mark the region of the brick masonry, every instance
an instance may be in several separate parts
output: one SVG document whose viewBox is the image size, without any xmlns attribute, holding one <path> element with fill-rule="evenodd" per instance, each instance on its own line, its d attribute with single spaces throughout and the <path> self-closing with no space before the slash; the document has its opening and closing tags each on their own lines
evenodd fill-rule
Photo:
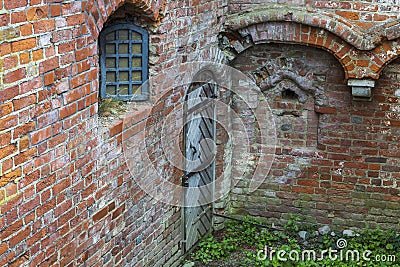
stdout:
<svg viewBox="0 0 400 267">
<path fill-rule="evenodd" d="M 18 1 L 0 1 L 0 209 L 0 266 L 21 266 L 85 265 L 120 266 L 177 266 L 182 253 L 181 208 L 157 202 L 145 193 L 136 183 L 134 177 L 146 177 L 151 185 L 160 178 L 144 171 L 141 159 L 144 155 L 144 138 L 146 133 L 159 139 L 159 130 L 164 115 L 183 98 L 182 92 L 167 96 L 172 101 L 162 102 L 149 115 L 153 100 L 164 94 L 165 87 L 153 92 L 151 101 L 140 103 L 134 115 L 134 123 L 128 130 L 117 120 L 108 125 L 100 123 L 98 115 L 99 70 L 98 55 L 98 35 L 106 21 L 113 16 L 135 15 L 138 23 L 150 32 L 150 75 L 184 62 L 199 60 L 215 60 L 218 33 L 221 26 L 215 24 L 226 11 L 227 5 L 224 1 L 168 1 L 102 0 L 96 1 L 22 0 Z M 126 160 L 122 152 L 122 129 L 126 129 L 139 144 L 134 155 L 136 160 L 129 173 Z M 164 178 L 178 183 L 182 173 L 165 162 L 157 165 L 165 170 Z M 151 155 L 154 162 L 161 162 L 164 155 L 158 153 Z M 148 145 L 149 151 L 156 151 L 159 141 Z"/>
<path fill-rule="evenodd" d="M 249 9 L 227 16 L 225 23 L 226 28 L 231 31 L 238 31 L 242 36 L 256 44 L 274 41 L 305 44 L 328 50 L 337 58 L 344 68 L 346 78 L 368 78 L 377 79 L 385 65 L 395 59 L 400 52 L 398 48 L 397 41 L 400 36 L 400 27 L 398 13 L 394 11 L 392 6 L 375 3 L 369 12 L 373 14 L 381 10 L 385 10 L 384 20 L 372 20 L 367 23 L 361 18 L 350 14 L 360 12 L 360 4 L 347 2 L 337 3 L 330 1 L 323 5 L 317 1 L 314 5 L 309 4 L 263 5 L 257 3 L 249 5 Z M 355 11 L 339 11 L 334 8 L 326 8 L 327 5 L 340 6 L 345 9 L 355 9 Z M 249 44 L 242 44 L 245 48 Z M 320 10 L 322 5 L 325 10 Z"/>
<path fill-rule="evenodd" d="M 399 92 L 398 85 L 399 69 L 397 40 L 399 36 L 398 5 L 390 5 L 375 1 L 361 4 L 355 1 L 293 1 L 282 3 L 264 1 L 210 0 L 86 0 L 74 1 L 52 0 L 0 0 L 0 265 L 19 266 L 81 265 L 128 266 L 177 266 L 182 255 L 182 225 L 180 208 L 158 202 L 146 195 L 133 178 L 142 177 L 151 185 L 163 179 L 176 183 L 180 182 L 181 172 L 169 164 L 160 148 L 160 129 L 164 118 L 184 97 L 183 89 L 165 93 L 172 78 L 156 75 L 182 63 L 206 60 L 230 63 L 246 73 L 260 85 L 280 69 L 290 70 L 301 82 L 286 81 L 265 90 L 276 120 L 278 144 L 275 160 L 268 179 L 251 195 L 245 190 L 253 167 L 243 176 L 236 177 L 235 156 L 228 132 L 237 130 L 234 120 L 229 122 L 228 131 L 218 127 L 216 173 L 238 181 L 228 198 L 215 204 L 217 211 L 238 214 L 250 214 L 267 217 L 272 220 L 285 219 L 288 212 L 303 213 L 309 221 L 363 227 L 368 223 L 372 226 L 395 227 L 399 226 Z M 128 129 L 119 119 L 107 124 L 101 124 L 98 114 L 99 68 L 98 36 L 109 17 L 135 15 L 138 24 L 148 29 L 150 38 L 149 72 L 159 85 L 154 90 L 149 101 L 135 104 L 134 120 Z M 345 81 L 349 78 L 377 79 L 372 102 L 353 102 Z M 257 157 L 259 141 L 250 112 L 235 96 L 221 93 L 221 99 L 242 115 L 254 143 L 249 163 Z M 125 133 L 131 134 L 137 145 L 129 161 L 124 157 L 122 141 Z M 330 100 L 322 105 L 317 104 L 313 87 L 306 91 L 298 88 L 306 78 L 315 82 L 321 97 Z M 153 164 L 164 171 L 162 177 L 147 172 L 143 165 L 146 152 Z M 265 45 L 275 42 L 315 46 Z M 173 121 L 167 128 L 174 134 L 177 129 Z"/>
<path fill-rule="evenodd" d="M 259 189 L 250 194 L 248 186 L 254 172 L 254 163 L 258 153 L 255 149 L 249 160 L 246 175 L 239 177 L 233 171 L 233 176 L 237 180 L 237 187 L 232 190 L 230 206 L 233 213 L 240 214 L 249 214 L 266 218 L 276 224 L 287 218 L 289 213 L 301 214 L 307 223 L 329 224 L 335 227 L 370 227 L 398 228 L 399 224 L 400 206 L 398 137 L 400 119 L 396 78 L 400 70 L 399 60 L 395 61 L 384 70 L 374 89 L 373 102 L 360 102 L 352 101 L 350 89 L 345 83 L 343 71 L 338 62 L 330 53 L 313 48 L 296 45 L 271 44 L 252 47 L 241 54 L 233 61 L 233 65 L 247 74 L 260 84 L 265 76 L 272 76 L 277 72 L 284 70 L 290 71 L 296 76 L 311 80 L 314 86 L 321 88 L 328 101 L 324 106 L 317 105 L 316 96 L 303 90 L 293 79 L 285 79 L 264 91 L 277 127 L 276 156 L 271 169 Z M 263 146 L 257 134 L 258 127 L 253 116 L 246 114 L 241 115 L 254 147 Z M 241 110 L 241 101 L 237 98 L 235 109 Z"/>
</svg>

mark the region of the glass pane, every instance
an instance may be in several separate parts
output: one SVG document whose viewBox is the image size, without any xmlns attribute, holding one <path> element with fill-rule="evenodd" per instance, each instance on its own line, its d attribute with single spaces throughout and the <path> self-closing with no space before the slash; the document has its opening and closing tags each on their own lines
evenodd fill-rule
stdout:
<svg viewBox="0 0 400 267">
<path fill-rule="evenodd" d="M 132 40 L 141 40 L 142 38 L 140 34 L 134 31 L 132 31 Z"/>
<path fill-rule="evenodd" d="M 110 95 L 115 95 L 115 91 L 116 87 L 114 86 L 107 86 L 106 89 L 106 93 Z"/>
<path fill-rule="evenodd" d="M 122 68 L 129 68 L 129 62 L 128 58 L 119 58 L 119 67 Z"/>
<path fill-rule="evenodd" d="M 112 32 L 106 35 L 106 40 L 115 40 L 115 32 Z"/>
<path fill-rule="evenodd" d="M 132 44 L 132 53 L 134 54 L 138 54 L 142 53 L 141 44 Z"/>
<path fill-rule="evenodd" d="M 106 58 L 106 67 L 109 68 L 116 68 L 116 59 L 114 58 Z"/>
<path fill-rule="evenodd" d="M 115 54 L 116 52 L 116 48 L 115 44 L 106 44 L 106 54 Z"/>
<path fill-rule="evenodd" d="M 132 57 L 132 65 L 133 69 L 135 67 L 141 67 L 142 65 L 142 58 L 138 57 L 134 57 L 133 59 Z"/>
<path fill-rule="evenodd" d="M 119 47 L 119 53 L 122 54 L 129 54 L 129 45 L 127 44 L 120 44 Z"/>
<path fill-rule="evenodd" d="M 116 73 L 114 72 L 107 72 L 106 77 L 106 81 L 109 82 L 116 82 Z"/>
<path fill-rule="evenodd" d="M 141 87 L 138 85 L 132 85 L 132 94 L 141 94 Z"/>
<path fill-rule="evenodd" d="M 119 73 L 119 81 L 129 81 L 129 72 L 127 71 L 123 71 Z"/>
<path fill-rule="evenodd" d="M 141 81 L 141 71 L 133 71 L 132 74 L 132 81 Z"/>
<path fill-rule="evenodd" d="M 129 93 L 129 85 L 120 85 L 119 88 L 119 94 L 122 95 L 128 95 Z"/>
<path fill-rule="evenodd" d="M 129 40 L 129 34 L 128 30 L 120 30 L 119 33 L 119 39 L 122 40 Z"/>
</svg>

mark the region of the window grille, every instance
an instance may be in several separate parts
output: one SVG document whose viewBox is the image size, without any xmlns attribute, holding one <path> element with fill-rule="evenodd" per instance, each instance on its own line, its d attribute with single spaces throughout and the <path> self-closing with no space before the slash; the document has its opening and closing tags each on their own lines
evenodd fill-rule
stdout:
<svg viewBox="0 0 400 267">
<path fill-rule="evenodd" d="M 146 30 L 133 24 L 125 23 L 120 23 L 106 27 L 100 34 L 99 40 L 100 44 L 100 78 L 101 82 L 100 99 L 113 98 L 126 101 L 147 100 L 149 95 L 148 88 L 145 83 L 148 77 L 148 34 Z"/>
</svg>

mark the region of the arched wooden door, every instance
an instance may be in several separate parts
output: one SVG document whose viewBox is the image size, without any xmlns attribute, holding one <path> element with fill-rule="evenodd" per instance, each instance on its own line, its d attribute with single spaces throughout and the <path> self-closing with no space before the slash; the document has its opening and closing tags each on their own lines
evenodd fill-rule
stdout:
<svg viewBox="0 0 400 267">
<path fill-rule="evenodd" d="M 215 99 L 217 87 L 209 73 L 203 73 L 200 77 L 200 82 L 192 83 L 189 87 L 185 103 L 185 135 L 186 173 L 183 179 L 184 193 L 183 223 L 184 227 L 184 251 L 186 252 L 192 248 L 200 238 L 206 235 L 212 229 L 212 221 L 214 188 L 213 183 L 215 176 L 215 140 L 216 136 L 215 113 Z"/>
</svg>

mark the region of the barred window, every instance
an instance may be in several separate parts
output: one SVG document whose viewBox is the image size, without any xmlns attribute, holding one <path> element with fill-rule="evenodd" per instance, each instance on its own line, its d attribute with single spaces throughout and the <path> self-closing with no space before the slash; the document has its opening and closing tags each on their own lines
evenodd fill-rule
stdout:
<svg viewBox="0 0 400 267">
<path fill-rule="evenodd" d="M 118 23 L 106 27 L 100 34 L 99 40 L 100 44 L 100 69 L 101 73 L 100 78 L 101 82 L 100 99 L 113 98 L 127 101 L 144 100 L 148 99 L 149 94 L 148 89 L 144 84 L 148 77 L 148 34 L 146 30 L 133 24 L 127 23 Z"/>
</svg>

